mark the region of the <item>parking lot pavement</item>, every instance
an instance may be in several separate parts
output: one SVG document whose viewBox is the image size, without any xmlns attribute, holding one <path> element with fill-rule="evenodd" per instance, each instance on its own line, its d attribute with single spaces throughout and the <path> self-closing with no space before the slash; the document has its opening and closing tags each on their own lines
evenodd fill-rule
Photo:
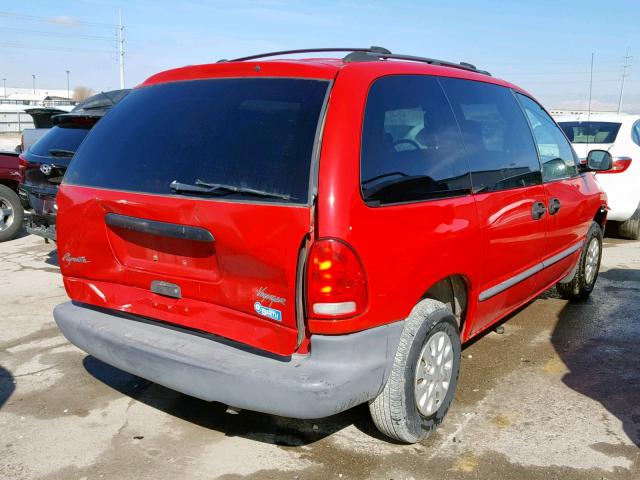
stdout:
<svg viewBox="0 0 640 480">
<path fill-rule="evenodd" d="M 296 421 L 244 411 L 233 415 L 224 412 L 226 407 L 193 399 L 127 374 L 86 355 L 68 343 L 57 330 L 50 311 L 66 298 L 58 270 L 55 248 L 30 235 L 0 245 L 0 479 L 82 479 L 105 478 L 202 479 L 206 478 L 393 479 L 640 479 L 640 243 L 606 239 L 601 275 L 591 300 L 571 305 L 550 291 L 507 321 L 504 334 L 490 333 L 464 350 L 462 372 L 455 403 L 440 431 L 422 444 L 408 446 L 391 444 L 376 433 L 364 405 L 326 420 Z"/>
</svg>

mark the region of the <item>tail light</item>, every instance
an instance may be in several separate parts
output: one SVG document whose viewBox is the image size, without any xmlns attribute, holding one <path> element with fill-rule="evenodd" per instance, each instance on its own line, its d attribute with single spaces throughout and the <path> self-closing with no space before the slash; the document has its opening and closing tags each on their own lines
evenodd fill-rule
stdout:
<svg viewBox="0 0 640 480">
<path fill-rule="evenodd" d="M 26 159 L 21 155 L 19 155 L 18 160 L 18 165 L 19 179 L 20 183 L 24 183 L 25 179 L 26 171 L 28 163 Z"/>
<path fill-rule="evenodd" d="M 307 268 L 307 307 L 309 316 L 315 318 L 343 318 L 352 317 L 360 314 L 365 310 L 367 303 L 367 296 L 366 275 L 361 262 L 353 249 L 344 242 L 334 239 L 322 239 L 313 244 L 309 253 Z"/>
<path fill-rule="evenodd" d="M 632 161 L 632 159 L 628 157 L 614 157 L 612 163 L 612 168 L 608 170 L 599 172 L 597 173 L 606 173 L 604 174 L 613 173 L 622 173 L 628 169 Z"/>
<path fill-rule="evenodd" d="M 27 171 L 32 170 L 36 170 L 40 168 L 41 164 L 36 162 L 29 162 L 23 153 L 19 155 L 18 160 L 18 167 L 19 179 L 20 183 L 25 183 L 27 175 Z"/>
<path fill-rule="evenodd" d="M 77 127 L 83 128 L 84 127 L 91 128 L 96 124 L 100 117 L 92 116 L 63 116 L 53 118 L 53 124 L 62 127 L 72 128 Z"/>
</svg>

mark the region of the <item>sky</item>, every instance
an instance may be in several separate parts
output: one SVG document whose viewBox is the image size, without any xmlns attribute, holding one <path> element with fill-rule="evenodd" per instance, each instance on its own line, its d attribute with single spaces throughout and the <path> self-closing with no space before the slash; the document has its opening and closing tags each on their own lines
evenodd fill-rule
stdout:
<svg viewBox="0 0 640 480">
<path fill-rule="evenodd" d="M 349 47 L 384 46 L 393 52 L 472 63 L 529 91 L 549 109 L 586 109 L 588 104 L 591 56 L 594 55 L 592 106 L 593 110 L 612 110 L 617 108 L 624 58 L 628 47 L 631 58 L 630 76 L 626 82 L 623 110 L 640 114 L 640 0 L 536 0 L 532 1 L 476 0 L 357 1 L 353 0 L 292 1 L 282 0 L 217 1 L 177 0 L 129 0 L 125 2 L 101 0 L 52 1 L 44 0 L 0 0 L 0 78 L 7 78 L 7 86 L 31 87 L 33 74 L 38 88 L 66 89 L 66 70 L 70 71 L 71 89 L 80 84 L 98 90 L 119 88 L 119 78 L 116 48 L 117 9 L 122 8 L 125 44 L 125 77 L 127 86 L 134 86 L 156 72 L 185 65 L 214 62 L 218 59 L 276 50 L 316 47 Z"/>
</svg>

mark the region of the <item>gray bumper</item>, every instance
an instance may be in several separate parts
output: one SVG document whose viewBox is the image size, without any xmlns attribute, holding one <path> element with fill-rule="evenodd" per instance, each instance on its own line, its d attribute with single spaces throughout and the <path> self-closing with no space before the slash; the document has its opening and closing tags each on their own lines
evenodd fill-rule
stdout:
<svg viewBox="0 0 640 480">
<path fill-rule="evenodd" d="M 197 335 L 149 323 L 145 323 L 98 311 L 69 302 L 57 306 L 54 310 L 55 321 L 68 340 L 81 349 L 104 362 L 123 370 L 175 390 L 204 400 L 220 402 L 234 407 L 295 418 L 321 418 L 335 414 L 376 397 L 383 387 L 389 375 L 404 322 L 399 322 L 348 335 L 332 336 L 313 335 L 311 339 L 311 355 L 294 355 L 284 360 L 249 351 Z"/>
</svg>

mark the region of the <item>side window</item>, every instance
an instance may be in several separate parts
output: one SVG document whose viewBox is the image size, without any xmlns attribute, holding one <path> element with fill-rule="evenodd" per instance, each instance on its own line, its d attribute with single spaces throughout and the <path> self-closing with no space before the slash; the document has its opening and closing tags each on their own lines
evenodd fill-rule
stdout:
<svg viewBox="0 0 640 480">
<path fill-rule="evenodd" d="M 561 130 L 541 106 L 525 95 L 517 94 L 518 97 L 527 116 L 534 134 L 543 168 L 543 178 L 544 182 L 578 175 L 578 160 L 570 144 Z"/>
<path fill-rule="evenodd" d="M 362 133 L 361 166 L 361 189 L 364 200 L 369 204 L 378 205 L 426 200 L 471 193 L 471 181 L 459 130 L 450 107 L 437 78 L 426 76 L 400 75 L 380 78 L 372 86 L 368 95 Z"/>
<path fill-rule="evenodd" d="M 448 78 L 441 79 L 461 129 L 469 163 L 474 191 L 479 192 L 495 191 L 541 184 L 540 165 L 535 146 L 527 121 L 511 91 L 505 87 L 481 82 Z"/>
<path fill-rule="evenodd" d="M 639 121 L 635 123 L 633 131 L 633 140 L 636 144 L 640 146 L 640 121 Z"/>
</svg>

